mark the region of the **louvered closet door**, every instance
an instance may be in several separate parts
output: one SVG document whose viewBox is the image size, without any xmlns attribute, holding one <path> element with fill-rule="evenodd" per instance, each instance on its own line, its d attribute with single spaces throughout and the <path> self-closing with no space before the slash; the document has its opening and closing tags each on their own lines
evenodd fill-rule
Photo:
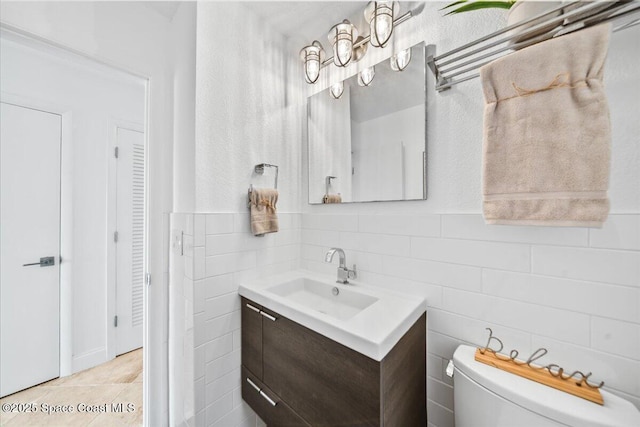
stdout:
<svg viewBox="0 0 640 427">
<path fill-rule="evenodd" d="M 143 336 L 144 247 L 144 161 L 145 157 L 144 146 L 144 133 L 118 127 L 117 132 L 118 157 L 117 162 L 117 217 L 116 274 L 117 324 L 116 331 L 118 355 L 141 347 Z"/>
</svg>

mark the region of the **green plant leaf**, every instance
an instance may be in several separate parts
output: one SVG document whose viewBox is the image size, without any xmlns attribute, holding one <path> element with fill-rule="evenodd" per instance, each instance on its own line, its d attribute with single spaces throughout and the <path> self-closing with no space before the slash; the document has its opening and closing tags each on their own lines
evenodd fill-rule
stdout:
<svg viewBox="0 0 640 427">
<path fill-rule="evenodd" d="M 461 4 L 466 3 L 469 1 L 467 0 L 460 0 L 453 2 L 444 7 L 438 10 L 444 10 Z"/>
<path fill-rule="evenodd" d="M 493 8 L 510 9 L 514 3 L 510 1 L 477 1 L 475 2 L 468 3 L 458 8 L 447 13 L 445 16 L 448 15 L 489 8 Z"/>
</svg>

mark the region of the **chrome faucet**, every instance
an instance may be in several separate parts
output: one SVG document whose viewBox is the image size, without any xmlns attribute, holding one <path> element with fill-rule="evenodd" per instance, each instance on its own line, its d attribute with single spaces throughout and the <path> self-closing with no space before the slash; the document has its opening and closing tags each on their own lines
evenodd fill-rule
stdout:
<svg viewBox="0 0 640 427">
<path fill-rule="evenodd" d="M 339 266 L 337 272 L 337 283 L 345 284 L 349 283 L 348 279 L 355 279 L 357 276 L 356 269 L 356 265 L 353 266 L 353 270 L 349 270 L 346 265 L 346 257 L 344 251 L 340 248 L 331 248 L 325 255 L 325 263 L 331 263 L 334 255 L 338 252 L 339 258 Z"/>
</svg>

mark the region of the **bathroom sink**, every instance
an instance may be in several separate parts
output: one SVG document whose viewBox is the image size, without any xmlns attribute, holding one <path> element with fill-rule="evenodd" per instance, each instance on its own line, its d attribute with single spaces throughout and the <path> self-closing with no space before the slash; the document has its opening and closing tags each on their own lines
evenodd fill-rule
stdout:
<svg viewBox="0 0 640 427">
<path fill-rule="evenodd" d="M 378 361 L 382 360 L 398 341 L 420 317 L 425 312 L 426 304 L 424 298 L 415 295 L 409 296 L 378 287 L 369 286 L 359 280 L 351 280 L 349 284 L 336 283 L 336 277 L 324 275 L 306 270 L 294 270 L 288 272 L 265 276 L 245 281 L 239 285 L 238 293 L 258 306 L 258 310 L 265 309 L 266 319 L 274 321 L 277 325 L 279 315 Z M 394 285 L 392 281 L 388 285 L 391 289 Z"/>
<path fill-rule="evenodd" d="M 332 284 L 318 281 L 304 277 L 300 277 L 284 283 L 278 284 L 265 289 L 286 299 L 304 306 L 309 309 L 316 311 L 340 320 L 346 320 L 356 315 L 377 301 L 378 298 L 351 290 L 346 287 L 340 288 Z"/>
</svg>

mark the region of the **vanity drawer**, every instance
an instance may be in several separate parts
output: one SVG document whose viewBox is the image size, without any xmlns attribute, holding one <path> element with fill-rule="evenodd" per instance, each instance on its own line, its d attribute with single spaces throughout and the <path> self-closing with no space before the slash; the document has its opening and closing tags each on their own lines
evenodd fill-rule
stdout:
<svg viewBox="0 0 640 427">
<path fill-rule="evenodd" d="M 242 369 L 242 397 L 269 427 L 311 427 L 301 418 L 272 391 L 262 383 L 259 379 L 243 366 Z"/>
<path fill-rule="evenodd" d="M 263 307 L 263 311 L 277 320 L 263 320 L 263 381 L 284 400 L 307 422 L 315 426 L 381 426 L 380 391 L 380 376 L 379 363 L 361 354 L 280 315 Z"/>
<path fill-rule="evenodd" d="M 242 297 L 241 300 L 241 355 L 243 365 L 261 380 L 263 373 L 262 346 L 262 320 L 263 316 L 260 313 L 262 307 Z"/>
</svg>

